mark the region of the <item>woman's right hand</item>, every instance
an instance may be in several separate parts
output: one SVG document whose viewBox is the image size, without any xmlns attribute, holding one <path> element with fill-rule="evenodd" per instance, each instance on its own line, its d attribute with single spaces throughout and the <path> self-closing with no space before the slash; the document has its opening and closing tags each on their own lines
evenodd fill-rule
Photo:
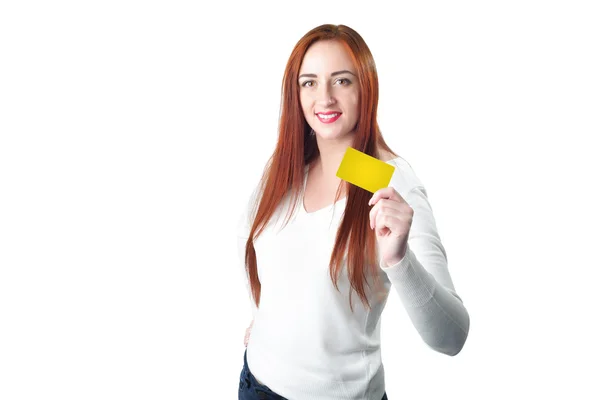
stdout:
<svg viewBox="0 0 600 400">
<path fill-rule="evenodd" d="M 253 323 L 253 319 L 249 326 L 246 330 L 244 341 L 245 348 L 246 347 L 247 347 L 251 331 Z"/>
</svg>

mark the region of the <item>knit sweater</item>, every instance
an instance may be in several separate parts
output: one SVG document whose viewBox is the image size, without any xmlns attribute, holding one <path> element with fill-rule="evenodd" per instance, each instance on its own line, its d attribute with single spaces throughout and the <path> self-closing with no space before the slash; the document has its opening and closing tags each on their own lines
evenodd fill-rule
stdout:
<svg viewBox="0 0 600 400">
<path fill-rule="evenodd" d="M 305 210 L 301 195 L 291 220 L 282 227 L 293 196 L 288 195 L 282 202 L 267 228 L 254 242 L 261 289 L 260 307 L 256 308 L 252 298 L 244 262 L 245 246 L 252 220 L 251 207 L 256 198 L 256 190 L 250 198 L 249 205 L 243 210 L 238 227 L 238 253 L 254 320 L 247 348 L 247 361 L 250 370 L 257 379 L 275 392 L 291 400 L 355 400 L 381 399 L 385 391 L 384 372 L 380 349 L 380 318 L 392 286 L 420 337 L 432 350 L 449 355 L 460 353 L 468 335 L 470 319 L 461 299 L 456 292 L 448 269 L 446 256 L 424 186 L 406 160 L 398 157 L 389 161 L 395 168 L 390 184 L 414 210 L 407 251 L 403 259 L 393 266 L 387 266 L 379 259 L 378 273 L 383 283 L 382 291 L 376 293 L 373 277 L 368 278 L 367 296 L 371 309 L 365 308 L 356 292 L 351 295 L 354 312 L 349 309 L 350 284 L 345 266 L 338 280 L 339 292 L 334 286 L 329 274 L 329 262 L 336 235 L 346 203 L 345 197 L 330 206 L 310 213 Z M 308 172 L 306 167 L 304 183 Z"/>
</svg>

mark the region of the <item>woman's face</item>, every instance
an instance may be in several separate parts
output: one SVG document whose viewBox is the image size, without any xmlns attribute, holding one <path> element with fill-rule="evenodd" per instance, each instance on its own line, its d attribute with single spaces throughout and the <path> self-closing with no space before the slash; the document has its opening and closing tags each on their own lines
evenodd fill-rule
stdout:
<svg viewBox="0 0 600 400">
<path fill-rule="evenodd" d="M 305 118 L 310 126 L 321 139 L 337 139 L 353 133 L 358 120 L 359 96 L 359 87 L 357 73 L 352 61 L 343 45 L 334 40 L 318 41 L 310 46 L 303 60 L 300 70 L 299 79 L 301 104 Z"/>
</svg>

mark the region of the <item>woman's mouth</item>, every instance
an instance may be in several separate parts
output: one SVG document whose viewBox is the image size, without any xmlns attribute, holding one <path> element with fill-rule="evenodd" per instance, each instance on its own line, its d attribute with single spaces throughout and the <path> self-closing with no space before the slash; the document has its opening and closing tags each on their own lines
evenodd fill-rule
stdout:
<svg viewBox="0 0 600 400">
<path fill-rule="evenodd" d="M 326 124 L 330 124 L 334 122 L 341 116 L 341 112 L 333 112 L 329 113 L 317 113 L 316 115 L 317 117 L 321 122 Z"/>
</svg>

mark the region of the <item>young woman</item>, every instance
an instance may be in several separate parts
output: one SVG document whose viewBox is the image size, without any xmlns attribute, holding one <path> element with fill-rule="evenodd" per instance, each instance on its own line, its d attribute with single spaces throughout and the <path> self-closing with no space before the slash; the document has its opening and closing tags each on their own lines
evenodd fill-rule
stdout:
<svg viewBox="0 0 600 400">
<path fill-rule="evenodd" d="M 426 344 L 436 351 L 449 355 L 459 354 L 467 338 L 470 320 L 462 301 L 456 293 L 448 270 L 445 250 L 440 240 L 425 188 L 408 163 L 386 145 L 376 121 L 378 101 L 378 80 L 374 60 L 367 45 L 358 33 L 344 25 L 322 25 L 308 32 L 295 46 L 285 69 L 282 88 L 282 104 L 277 145 L 265 169 L 263 177 L 243 213 L 238 230 L 238 249 L 247 280 L 253 315 L 251 336 L 247 343 L 239 386 L 239 399 L 294 399 L 305 400 L 362 399 L 387 399 L 380 348 L 380 317 L 392 286 L 399 297 L 414 326 Z M 336 178 L 337 169 L 348 146 L 393 165 L 395 169 L 390 185 L 374 194 Z"/>
</svg>

